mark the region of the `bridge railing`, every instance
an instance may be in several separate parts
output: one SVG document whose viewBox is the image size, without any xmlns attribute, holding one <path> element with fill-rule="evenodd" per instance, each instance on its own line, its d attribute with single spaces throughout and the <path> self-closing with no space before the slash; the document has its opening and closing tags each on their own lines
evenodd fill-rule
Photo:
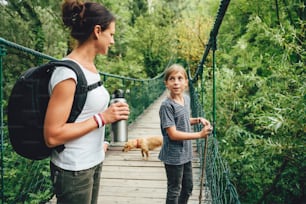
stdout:
<svg viewBox="0 0 306 204">
<path fill-rule="evenodd" d="M 227 9 L 230 2 L 230 0 L 221 0 L 219 8 L 214 25 L 210 33 L 210 37 L 205 50 L 203 56 L 193 77 L 191 75 L 190 69 L 188 69 L 192 113 L 193 117 L 206 117 L 204 107 L 211 107 L 211 111 L 209 111 L 211 117 L 211 121 L 214 128 L 213 133 L 210 137 L 203 139 L 197 141 L 197 149 L 200 155 L 201 161 L 200 189 L 199 196 L 199 202 L 201 204 L 203 188 L 206 187 L 209 191 L 211 198 L 213 204 L 240 204 L 237 192 L 235 186 L 231 183 L 230 176 L 230 172 L 229 168 L 218 151 L 217 128 L 216 113 L 216 77 L 215 73 L 216 69 L 216 57 L 215 52 L 217 48 L 217 38 L 218 32 Z M 209 93 L 212 99 L 212 104 L 205 104 L 208 102 L 206 93 L 207 92 L 205 85 L 205 78 L 204 65 L 211 50 L 212 52 L 212 58 L 213 64 L 211 69 L 212 75 L 212 87 L 210 87 L 211 93 Z M 199 130 L 202 126 L 195 126 L 195 130 Z"/>
<path fill-rule="evenodd" d="M 0 82 L 1 86 L 0 93 L 1 111 L 0 115 L 1 131 L 1 197 L 2 203 L 41 203 L 50 199 L 53 194 L 51 189 L 51 185 L 49 177 L 49 163 L 48 159 L 40 161 L 33 161 L 25 159 L 19 156 L 13 151 L 8 137 L 6 109 L 9 96 L 14 83 L 21 73 L 27 69 L 33 67 L 51 60 L 55 60 L 55 58 L 25 47 L 6 40 L 0 37 Z M 100 72 L 100 76 L 111 95 L 115 89 L 121 89 L 125 91 L 125 97 L 130 108 L 130 112 L 129 123 L 133 122 L 151 103 L 163 93 L 165 88 L 162 79 L 162 75 L 156 77 L 152 79 L 138 79 Z M 106 139 L 111 140 L 109 128 L 107 125 Z"/>
</svg>

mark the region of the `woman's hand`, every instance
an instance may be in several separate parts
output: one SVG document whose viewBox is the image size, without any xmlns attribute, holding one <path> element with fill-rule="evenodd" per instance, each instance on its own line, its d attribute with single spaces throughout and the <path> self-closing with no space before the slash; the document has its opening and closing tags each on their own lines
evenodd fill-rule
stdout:
<svg viewBox="0 0 306 204">
<path fill-rule="evenodd" d="M 107 151 L 109 146 L 109 142 L 105 141 L 104 140 L 103 147 L 105 153 Z"/>
<path fill-rule="evenodd" d="M 102 114 L 105 121 L 105 124 L 108 124 L 113 123 L 120 120 L 127 120 L 130 113 L 129 111 L 129 107 L 127 103 L 119 102 L 118 102 L 110 105 Z"/>
</svg>

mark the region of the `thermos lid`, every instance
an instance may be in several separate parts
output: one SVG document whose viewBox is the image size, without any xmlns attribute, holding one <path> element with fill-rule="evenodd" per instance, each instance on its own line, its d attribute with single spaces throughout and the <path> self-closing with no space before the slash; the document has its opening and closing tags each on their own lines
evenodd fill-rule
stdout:
<svg viewBox="0 0 306 204">
<path fill-rule="evenodd" d="M 112 95 L 112 98 L 124 98 L 124 91 L 122 89 L 118 89 L 114 91 Z"/>
</svg>

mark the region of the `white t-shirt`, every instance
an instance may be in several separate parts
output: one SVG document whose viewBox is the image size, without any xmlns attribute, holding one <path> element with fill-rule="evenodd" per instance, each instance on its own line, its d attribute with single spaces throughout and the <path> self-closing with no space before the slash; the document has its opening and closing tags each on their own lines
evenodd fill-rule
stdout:
<svg viewBox="0 0 306 204">
<path fill-rule="evenodd" d="M 75 171 L 84 170 L 92 167 L 100 163 L 104 160 L 105 155 L 104 151 L 103 146 L 105 131 L 105 126 L 101 128 L 98 128 L 79 138 L 66 143 L 64 151 L 58 153 L 55 149 L 52 153 L 51 157 L 51 161 L 57 166 L 63 169 L 68 170 Z M 110 96 L 108 92 L 103 85 L 99 87 L 88 92 L 86 101 L 83 109 L 81 113 L 78 117 L 75 122 L 80 122 L 92 117 L 95 114 L 104 111 L 108 107 Z M 49 85 L 50 94 L 56 84 L 64 80 L 71 78 L 77 81 L 75 72 L 70 69 L 63 67 L 59 67 L 54 70 Z M 91 72 L 83 67 L 79 64 L 85 76 L 88 85 L 95 83 L 100 81 L 100 75 L 96 73 Z"/>
</svg>

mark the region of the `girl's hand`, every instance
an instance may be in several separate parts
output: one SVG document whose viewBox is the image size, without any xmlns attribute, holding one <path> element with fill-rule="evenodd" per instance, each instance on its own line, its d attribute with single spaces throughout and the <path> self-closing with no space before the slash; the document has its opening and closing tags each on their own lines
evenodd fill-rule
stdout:
<svg viewBox="0 0 306 204">
<path fill-rule="evenodd" d="M 204 118 L 199 118 L 199 122 L 202 123 L 203 126 L 207 126 L 211 127 L 211 125 L 209 121 Z"/>
<path fill-rule="evenodd" d="M 111 104 L 102 114 L 106 125 L 107 124 L 113 123 L 120 120 L 127 120 L 130 113 L 129 111 L 129 107 L 127 103 L 119 102 Z"/>
<path fill-rule="evenodd" d="M 202 138 L 204 138 L 208 136 L 212 133 L 213 128 L 210 124 L 210 122 L 203 118 L 200 119 L 202 119 L 201 122 L 203 125 L 203 127 L 201 131 L 200 132 Z"/>
</svg>

